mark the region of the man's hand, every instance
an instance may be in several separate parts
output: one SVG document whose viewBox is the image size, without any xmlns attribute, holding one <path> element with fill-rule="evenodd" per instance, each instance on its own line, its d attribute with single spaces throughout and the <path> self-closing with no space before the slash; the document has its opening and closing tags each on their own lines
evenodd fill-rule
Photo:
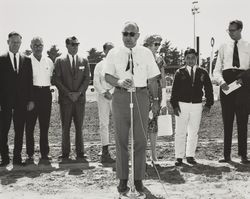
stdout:
<svg viewBox="0 0 250 199">
<path fill-rule="evenodd" d="M 104 97 L 109 100 L 113 99 L 112 98 L 112 95 L 108 90 L 104 93 Z"/>
<path fill-rule="evenodd" d="M 236 84 L 241 84 L 242 86 L 243 82 L 241 78 L 236 81 L 238 83 Z"/>
<path fill-rule="evenodd" d="M 133 85 L 133 81 L 130 79 L 119 79 L 117 82 L 118 86 L 122 87 L 123 88 L 128 89 L 132 87 Z"/>
<path fill-rule="evenodd" d="M 210 108 L 206 106 L 204 106 L 203 111 L 204 114 L 208 114 L 210 112 Z"/>
<path fill-rule="evenodd" d="M 161 115 L 166 115 L 167 113 L 167 107 L 165 106 L 161 108 Z"/>
<path fill-rule="evenodd" d="M 227 83 L 223 83 L 221 86 L 222 90 L 226 90 L 225 91 L 229 89 L 229 85 L 228 87 Z"/>
<path fill-rule="evenodd" d="M 72 102 L 76 102 L 80 96 L 82 94 L 79 92 L 70 92 L 68 95 L 70 99 Z"/>
<path fill-rule="evenodd" d="M 29 101 L 31 102 L 28 102 L 27 109 L 27 111 L 30 111 L 34 109 L 35 105 L 33 101 Z"/>
<path fill-rule="evenodd" d="M 174 115 L 179 116 L 179 112 L 180 114 L 181 112 L 179 105 L 178 107 L 174 108 Z"/>
<path fill-rule="evenodd" d="M 155 100 L 154 100 L 152 104 L 152 109 L 153 115 L 155 115 L 159 113 L 160 109 L 159 102 Z"/>
</svg>

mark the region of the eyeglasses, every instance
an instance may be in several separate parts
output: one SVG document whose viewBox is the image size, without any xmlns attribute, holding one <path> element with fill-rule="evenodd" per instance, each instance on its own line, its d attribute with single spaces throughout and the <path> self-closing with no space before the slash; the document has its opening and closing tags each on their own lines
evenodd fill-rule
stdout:
<svg viewBox="0 0 250 199">
<path fill-rule="evenodd" d="M 237 31 L 238 30 L 240 29 L 227 29 L 226 32 L 228 33 L 232 33 Z"/>
<path fill-rule="evenodd" d="M 161 43 L 154 43 L 155 48 L 156 47 L 161 45 Z"/>
<path fill-rule="evenodd" d="M 78 43 L 72 43 L 70 44 L 72 47 L 77 46 L 80 44 Z"/>
<path fill-rule="evenodd" d="M 123 36 L 127 37 L 128 36 L 133 37 L 137 34 L 134 32 L 122 32 Z"/>
<path fill-rule="evenodd" d="M 43 46 L 43 44 L 35 44 L 34 47 L 37 48 L 42 48 Z"/>
</svg>

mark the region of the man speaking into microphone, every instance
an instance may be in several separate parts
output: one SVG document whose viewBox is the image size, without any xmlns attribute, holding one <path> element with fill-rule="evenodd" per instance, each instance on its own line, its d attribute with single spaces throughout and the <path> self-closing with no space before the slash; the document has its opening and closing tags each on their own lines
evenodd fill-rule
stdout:
<svg viewBox="0 0 250 199">
<path fill-rule="evenodd" d="M 110 51 L 106 59 L 106 64 L 104 70 L 106 81 L 116 87 L 113 95 L 112 108 L 115 126 L 116 150 L 116 157 L 117 176 L 120 181 L 118 188 L 118 193 L 125 193 L 129 191 L 127 184 L 129 172 L 128 154 L 128 143 L 129 131 L 131 127 L 130 108 L 130 92 L 127 90 L 133 88 L 132 101 L 134 106 L 133 115 L 134 121 L 133 119 L 134 139 L 135 143 L 134 150 L 134 161 L 135 172 L 134 180 L 135 187 L 138 192 L 143 192 L 143 187 L 142 180 L 145 175 L 146 155 L 145 155 L 147 143 L 147 130 L 149 107 L 149 102 L 147 86 L 147 81 L 150 81 L 150 88 L 155 98 L 155 102 L 153 106 L 153 111 L 155 112 L 159 110 L 158 99 L 158 87 L 156 79 L 160 72 L 151 51 L 145 47 L 137 45 L 137 41 L 140 35 L 138 25 L 134 22 L 125 22 L 122 32 L 122 38 L 124 46 L 120 47 L 116 47 Z"/>
</svg>

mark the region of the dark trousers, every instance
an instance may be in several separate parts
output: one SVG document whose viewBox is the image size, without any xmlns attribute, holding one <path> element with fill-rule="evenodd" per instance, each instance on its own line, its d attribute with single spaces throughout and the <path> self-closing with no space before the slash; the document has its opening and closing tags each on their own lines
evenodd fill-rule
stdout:
<svg viewBox="0 0 250 199">
<path fill-rule="evenodd" d="M 51 112 L 52 96 L 49 87 L 45 87 L 41 88 L 33 86 L 34 100 L 35 106 L 32 111 L 28 112 L 26 126 L 26 148 L 28 156 L 33 156 L 34 154 L 34 129 L 36 124 L 37 118 L 38 118 L 40 130 L 40 152 L 42 157 L 46 157 L 49 153 L 48 134 Z"/>
<path fill-rule="evenodd" d="M 116 168 L 117 178 L 122 179 L 128 179 L 129 171 L 129 157 L 130 155 L 128 150 L 129 136 L 129 132 L 131 127 L 130 102 L 130 93 L 124 90 L 115 89 L 113 96 L 112 105 L 112 111 L 115 127 L 116 135 L 115 133 L 116 145 Z M 135 180 L 140 180 L 144 179 L 145 175 L 146 158 L 147 136 L 148 121 L 149 105 L 149 101 L 148 92 L 146 88 L 145 89 L 139 90 L 133 93 L 133 102 L 134 106 L 133 111 L 134 149 Z"/>
<path fill-rule="evenodd" d="M 62 154 L 66 156 L 70 154 L 71 147 L 70 140 L 70 129 L 72 120 L 73 120 L 75 127 L 75 139 L 76 155 L 79 156 L 83 156 L 84 152 L 83 140 L 82 129 L 84 116 L 85 108 L 85 102 L 74 102 L 76 103 L 71 103 L 65 104 L 61 103 L 60 106 L 60 110 L 62 125 Z"/>
<path fill-rule="evenodd" d="M 221 101 L 222 113 L 224 128 L 224 156 L 225 158 L 229 158 L 231 154 L 232 136 L 234 116 L 236 115 L 236 119 L 238 134 L 238 155 L 242 156 L 246 156 L 247 154 L 247 131 L 248 117 L 247 102 L 247 89 L 243 86 L 238 89 L 227 95 L 225 95 L 222 91 L 221 89 L 220 93 Z M 243 71 L 239 70 L 238 70 L 231 69 L 223 71 L 223 77 L 227 84 L 229 84 L 238 78 L 236 77 Z"/>
<path fill-rule="evenodd" d="M 15 136 L 14 139 L 14 157 L 13 159 L 17 160 L 21 160 L 21 155 L 23 140 L 23 135 L 25 122 L 27 114 L 27 111 L 26 106 L 20 106 L 22 105 L 16 106 L 13 110 L 13 108 L 7 105 L 2 107 L 2 129 L 0 138 L 2 160 L 5 161 L 9 160 L 9 154 L 8 139 L 8 135 L 11 124 L 12 117 L 13 119 Z"/>
</svg>

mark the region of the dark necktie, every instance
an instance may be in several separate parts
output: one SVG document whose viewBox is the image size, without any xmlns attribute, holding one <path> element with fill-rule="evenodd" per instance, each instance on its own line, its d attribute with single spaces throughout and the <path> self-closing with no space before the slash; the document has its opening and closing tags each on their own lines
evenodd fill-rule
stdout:
<svg viewBox="0 0 250 199">
<path fill-rule="evenodd" d="M 194 79 L 194 71 L 192 66 L 191 68 L 191 74 L 190 74 L 192 85 L 193 87 Z"/>
<path fill-rule="evenodd" d="M 232 63 L 233 67 L 235 67 L 239 68 L 240 67 L 240 63 L 239 58 L 238 49 L 237 45 L 238 41 L 235 41 L 234 44 L 233 59 L 233 65 Z"/>
<path fill-rule="evenodd" d="M 17 63 L 16 54 L 14 54 L 14 69 L 17 74 Z"/>
<path fill-rule="evenodd" d="M 131 51 L 128 57 L 128 63 L 126 68 L 126 72 L 127 71 L 131 69 L 133 75 L 134 73 L 134 66 L 133 62 L 132 49 L 129 50 Z"/>
<path fill-rule="evenodd" d="M 73 58 L 72 63 L 72 67 L 73 75 L 77 74 L 76 73 L 76 69 L 74 57 L 72 54 L 72 60 Z"/>
</svg>

